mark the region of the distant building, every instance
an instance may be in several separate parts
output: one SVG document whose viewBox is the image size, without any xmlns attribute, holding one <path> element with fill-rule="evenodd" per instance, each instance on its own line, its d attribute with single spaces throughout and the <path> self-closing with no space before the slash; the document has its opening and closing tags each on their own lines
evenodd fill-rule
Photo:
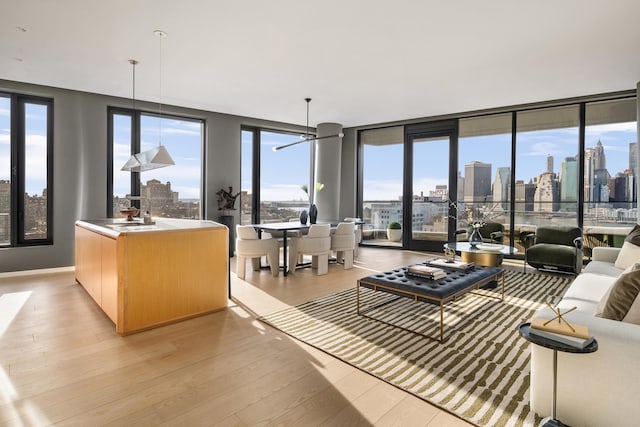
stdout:
<svg viewBox="0 0 640 427">
<path fill-rule="evenodd" d="M 606 169 L 606 157 L 604 151 L 604 147 L 599 139 L 594 150 L 594 170 L 601 170 Z"/>
<path fill-rule="evenodd" d="M 497 170 L 496 177 L 493 184 L 493 197 L 494 209 L 508 210 L 509 202 L 509 184 L 511 177 L 511 171 L 510 167 L 498 167 Z"/>
<path fill-rule="evenodd" d="M 559 198 L 558 183 L 555 173 L 546 172 L 539 175 L 537 181 L 537 187 L 534 196 L 534 210 L 537 212 L 554 212 L 558 210 L 558 206 L 557 206 Z"/>
<path fill-rule="evenodd" d="M 529 212 L 533 211 L 535 191 L 536 191 L 536 185 L 531 180 L 529 183 L 525 184 L 523 180 L 516 180 L 515 203 L 515 212 Z"/>
<path fill-rule="evenodd" d="M 577 202 L 578 190 L 578 163 L 575 157 L 567 157 L 561 165 L 559 178 L 560 190 L 560 203 L 573 203 Z"/>
<path fill-rule="evenodd" d="M 554 157 L 549 154 L 548 153 L 546 160 L 546 172 L 549 173 L 553 173 L 554 171 Z"/>
<path fill-rule="evenodd" d="M 637 170 L 638 154 L 637 147 L 637 143 L 629 143 L 629 168 L 632 172 L 636 172 Z"/>
<path fill-rule="evenodd" d="M 491 200 L 491 172 L 492 166 L 491 164 L 478 161 L 474 161 L 465 165 L 464 202 L 485 202 Z"/>
<path fill-rule="evenodd" d="M 597 169 L 594 171 L 593 182 L 593 192 L 591 201 L 598 203 L 609 203 L 609 187 L 608 182 L 611 177 L 606 169 Z"/>
<path fill-rule="evenodd" d="M 146 186 L 145 184 L 141 185 L 141 189 L 140 193 L 141 197 L 151 202 L 151 210 L 152 214 L 160 213 L 174 206 L 178 201 L 178 192 L 172 191 L 170 181 L 163 185 L 158 179 L 152 179 L 147 181 Z M 146 209 L 143 202 L 140 209 Z"/>
</svg>

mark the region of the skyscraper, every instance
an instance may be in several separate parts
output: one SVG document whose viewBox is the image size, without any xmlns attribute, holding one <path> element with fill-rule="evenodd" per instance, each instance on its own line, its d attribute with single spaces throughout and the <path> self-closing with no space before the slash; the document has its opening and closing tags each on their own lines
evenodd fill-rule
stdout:
<svg viewBox="0 0 640 427">
<path fill-rule="evenodd" d="M 509 196 L 509 184 L 511 176 L 510 167 L 498 167 L 495 180 L 493 184 L 493 197 L 494 209 L 506 210 L 508 206 Z"/>
<path fill-rule="evenodd" d="M 491 173 L 492 165 L 488 163 L 484 163 L 479 161 L 473 161 L 465 165 L 464 202 L 485 202 L 490 199 L 491 193 Z"/>
<path fill-rule="evenodd" d="M 552 157 L 549 153 L 547 156 L 546 163 L 547 163 L 546 170 L 547 173 L 553 173 L 554 171 L 554 162 L 553 155 Z"/>
<path fill-rule="evenodd" d="M 637 164 L 638 158 L 637 143 L 629 143 L 629 169 L 633 172 L 637 171 Z"/>
<path fill-rule="evenodd" d="M 557 204 L 559 197 L 558 184 L 555 173 L 550 173 L 546 172 L 539 175 L 537 181 L 537 187 L 534 196 L 534 210 L 540 212 L 553 212 L 557 211 Z"/>
<path fill-rule="evenodd" d="M 594 150 L 594 166 L 595 170 L 604 169 L 606 169 L 606 157 L 604 152 L 604 148 L 600 140 L 599 139 Z"/>
<path fill-rule="evenodd" d="M 575 157 L 567 157 L 561 165 L 559 178 L 560 184 L 560 203 L 571 203 L 577 201 L 578 191 L 578 165 Z M 571 208 L 568 206 L 564 206 L 561 208 Z"/>
</svg>

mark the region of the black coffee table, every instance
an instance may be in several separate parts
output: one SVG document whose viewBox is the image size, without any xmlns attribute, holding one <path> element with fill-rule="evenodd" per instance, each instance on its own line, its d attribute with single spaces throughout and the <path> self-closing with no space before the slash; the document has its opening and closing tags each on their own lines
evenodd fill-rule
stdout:
<svg viewBox="0 0 640 427">
<path fill-rule="evenodd" d="M 415 301 L 429 302 L 439 305 L 440 317 L 440 326 L 439 337 L 428 336 L 412 330 L 410 331 L 444 343 L 444 305 L 468 293 L 474 293 L 481 296 L 504 300 L 504 272 L 501 268 L 476 266 L 470 271 L 442 268 L 447 272 L 447 277 L 438 280 L 424 279 L 405 275 L 408 267 L 401 267 L 397 269 L 368 276 L 357 281 L 357 313 L 364 316 L 365 313 L 394 301 L 401 297 L 411 298 Z M 360 286 L 367 288 L 399 296 L 382 303 L 369 307 L 363 310 L 360 309 Z M 501 279 L 501 292 L 494 295 L 472 292 Z M 366 315 L 366 317 L 403 329 L 407 329 Z"/>
</svg>

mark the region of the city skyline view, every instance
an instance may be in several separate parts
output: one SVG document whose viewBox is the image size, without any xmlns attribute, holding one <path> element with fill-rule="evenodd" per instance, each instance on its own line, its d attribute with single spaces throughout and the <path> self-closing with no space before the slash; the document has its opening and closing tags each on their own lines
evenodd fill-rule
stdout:
<svg viewBox="0 0 640 427">
<path fill-rule="evenodd" d="M 154 178 L 164 183 L 169 181 L 181 200 L 199 199 L 201 190 L 201 152 L 202 124 L 198 122 L 168 119 L 162 121 L 162 141 L 176 162 L 176 166 L 141 173 L 141 182 Z M 299 140 L 299 135 L 263 132 L 262 149 L 263 164 L 273 165 L 261 175 L 261 197 L 262 201 L 308 200 L 300 186 L 309 182 L 310 163 L 299 159 L 309 159 L 310 142 L 276 152 L 270 149 L 275 146 Z M 546 170 L 546 159 L 549 154 L 554 158 L 554 172 L 559 173 L 560 165 L 565 158 L 577 156 L 577 127 L 556 130 L 518 133 L 517 146 L 523 148 L 518 152 L 516 166 L 516 179 L 527 182 Z M 398 200 L 402 193 L 402 145 L 381 146 L 396 151 L 395 156 L 386 152 L 379 155 L 372 151 L 366 153 L 365 176 L 365 200 Z M 620 123 L 586 127 L 586 145 L 589 149 L 601 140 L 606 153 L 607 169 L 613 175 L 628 168 L 628 145 L 636 140 L 636 123 Z M 26 140 L 29 152 L 27 169 L 26 192 L 31 195 L 42 195 L 47 170 L 38 166 L 46 163 L 46 119 L 43 112 L 35 108 L 29 114 L 29 128 Z M 464 165 L 477 160 L 487 162 L 488 150 L 494 180 L 497 167 L 510 167 L 510 134 L 469 138 L 473 143 L 466 143 L 465 138 L 460 138 L 459 168 L 464 175 Z M 448 185 L 448 162 L 424 160 L 428 166 L 414 174 L 414 189 L 417 196 L 421 190 L 426 195 L 438 185 Z M 0 179 L 9 180 L 10 116 L 6 98 L 0 98 Z M 114 137 L 114 169 L 118 170 L 130 156 L 128 128 L 122 127 Z M 142 151 L 158 144 L 160 127 L 156 116 L 142 116 Z M 128 172 L 122 172 L 124 179 L 114 179 L 114 195 L 128 194 Z M 449 159 L 443 144 L 431 144 L 429 158 Z M 242 157 L 242 170 L 251 170 L 250 158 Z M 250 183 L 243 179 L 241 189 L 250 189 Z M 243 146 L 252 142 L 243 137 Z"/>
</svg>

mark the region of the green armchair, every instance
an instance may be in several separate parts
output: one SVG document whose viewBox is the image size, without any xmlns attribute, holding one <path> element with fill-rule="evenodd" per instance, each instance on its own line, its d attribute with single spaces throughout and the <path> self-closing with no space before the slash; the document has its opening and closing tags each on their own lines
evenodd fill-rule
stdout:
<svg viewBox="0 0 640 427">
<path fill-rule="evenodd" d="M 524 236 L 525 256 L 525 263 L 524 267 L 525 273 L 527 264 L 537 269 L 545 270 L 566 272 L 576 274 L 580 273 L 582 267 L 583 259 L 582 247 L 583 247 L 581 228 L 568 226 L 556 226 L 554 227 L 538 227 L 536 232 Z"/>
<path fill-rule="evenodd" d="M 483 243 L 489 243 L 502 244 L 504 235 L 504 225 L 500 223 L 492 222 L 486 222 L 485 225 L 479 228 L 479 232 L 483 238 Z M 473 227 L 470 226 L 466 229 L 456 230 L 455 234 L 459 236 L 465 236 L 462 238 L 467 239 L 473 231 Z"/>
</svg>

